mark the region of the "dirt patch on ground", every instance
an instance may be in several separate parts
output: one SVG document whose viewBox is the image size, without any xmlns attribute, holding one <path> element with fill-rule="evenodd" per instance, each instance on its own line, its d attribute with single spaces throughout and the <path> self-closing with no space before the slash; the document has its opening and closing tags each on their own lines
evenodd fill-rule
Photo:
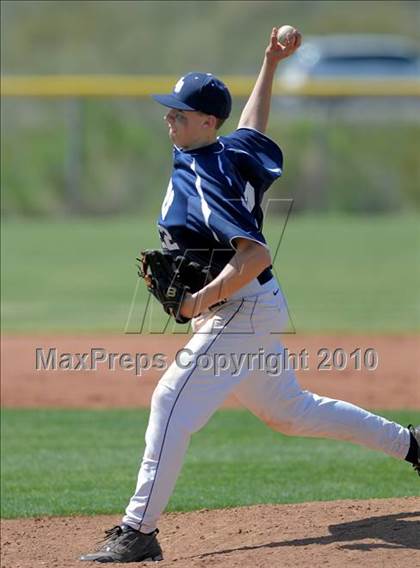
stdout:
<svg viewBox="0 0 420 568">
<path fill-rule="evenodd" d="M 155 385 L 163 371 L 152 367 L 137 377 L 133 370 L 123 370 L 116 364 L 116 370 L 109 370 L 107 362 L 98 362 L 96 370 L 35 370 L 36 358 L 36 348 L 42 348 L 45 355 L 51 347 L 57 348 L 57 360 L 63 354 L 90 353 L 92 348 L 102 349 L 107 353 L 127 353 L 134 357 L 138 353 L 144 353 L 143 364 L 157 352 L 163 353 L 168 361 L 173 360 L 176 352 L 184 346 L 188 339 L 187 335 L 135 335 L 99 336 L 40 336 L 36 337 L 6 336 L 2 338 L 2 405 L 9 407 L 62 407 L 85 408 L 138 407 L 148 406 Z M 304 349 L 308 353 L 307 362 L 308 370 L 301 370 L 297 372 L 300 383 L 304 388 L 332 398 L 342 399 L 367 408 L 392 409 L 420 409 L 420 335 L 293 335 L 283 335 L 282 339 L 290 354 L 299 354 Z M 320 351 L 323 347 L 332 352 L 339 347 L 348 355 L 358 348 L 363 352 L 369 348 L 377 350 L 379 364 L 376 370 L 355 370 L 355 360 L 350 358 L 344 370 L 318 370 L 322 359 Z M 225 406 L 232 407 L 239 406 L 233 395 L 226 401 Z M 77 358 L 73 357 L 72 365 L 77 364 Z"/>
<path fill-rule="evenodd" d="M 317 567 L 362 566 L 395 568 L 420 565 L 420 502 L 415 498 L 364 501 L 342 501 L 248 507 L 216 511 L 203 510 L 190 513 L 168 513 L 161 518 L 159 539 L 163 548 L 164 560 L 157 565 L 162 568 L 167 566 L 198 567 L 297 567 L 306 566 Z M 116 516 L 98 516 L 90 518 L 82 517 L 49 519 L 11 520 L 2 522 L 2 568 L 73 568 L 84 566 L 77 559 L 81 554 L 91 551 L 105 529 L 117 524 L 120 519 Z"/>
</svg>

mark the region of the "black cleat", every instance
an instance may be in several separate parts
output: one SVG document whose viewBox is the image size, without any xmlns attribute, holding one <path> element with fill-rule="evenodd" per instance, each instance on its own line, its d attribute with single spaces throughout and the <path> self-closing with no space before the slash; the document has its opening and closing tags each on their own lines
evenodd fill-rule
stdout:
<svg viewBox="0 0 420 568">
<path fill-rule="evenodd" d="M 417 444 L 417 463 L 414 463 L 413 466 L 414 469 L 418 474 L 420 477 L 420 425 L 416 427 L 414 427 L 410 424 L 408 427 L 410 434 Z"/>
<path fill-rule="evenodd" d="M 94 561 L 102 563 L 124 563 L 146 561 L 158 561 L 163 560 L 162 551 L 156 537 L 158 529 L 149 534 L 145 534 L 138 531 L 127 525 L 117 526 L 105 531 L 106 538 L 101 548 L 96 552 L 81 556 L 79 560 L 86 561 Z"/>
</svg>

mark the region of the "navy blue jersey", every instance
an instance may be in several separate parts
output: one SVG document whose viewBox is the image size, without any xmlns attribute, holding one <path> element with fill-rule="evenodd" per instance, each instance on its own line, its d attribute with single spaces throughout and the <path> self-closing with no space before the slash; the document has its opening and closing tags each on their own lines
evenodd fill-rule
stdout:
<svg viewBox="0 0 420 568">
<path fill-rule="evenodd" d="M 192 150 L 182 150 L 174 146 L 173 153 L 174 160 L 172 173 L 162 206 L 158 226 L 162 247 L 175 255 L 185 254 L 202 262 L 209 263 L 219 271 L 223 268 L 234 254 L 234 237 L 242 237 L 266 244 L 262 231 L 263 216 L 261 204 L 264 193 L 282 172 L 283 157 L 280 148 L 270 139 L 258 131 L 248 128 L 241 128 L 227 136 L 222 136 L 213 144 Z"/>
</svg>

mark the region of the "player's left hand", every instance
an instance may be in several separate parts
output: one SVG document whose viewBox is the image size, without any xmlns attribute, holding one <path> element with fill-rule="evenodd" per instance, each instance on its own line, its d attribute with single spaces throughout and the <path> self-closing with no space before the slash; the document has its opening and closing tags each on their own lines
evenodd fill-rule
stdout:
<svg viewBox="0 0 420 568">
<path fill-rule="evenodd" d="M 293 33 L 290 33 L 287 44 L 284 45 L 278 42 L 277 35 L 279 27 L 273 27 L 271 34 L 269 44 L 266 49 L 265 54 L 266 59 L 271 63 L 277 63 L 293 54 L 300 46 L 302 41 L 302 37 L 299 31 L 295 28 Z"/>
</svg>

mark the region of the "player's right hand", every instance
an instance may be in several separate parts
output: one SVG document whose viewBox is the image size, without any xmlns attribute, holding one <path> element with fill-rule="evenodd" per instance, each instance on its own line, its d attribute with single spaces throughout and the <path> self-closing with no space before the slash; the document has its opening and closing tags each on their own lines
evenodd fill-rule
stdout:
<svg viewBox="0 0 420 568">
<path fill-rule="evenodd" d="M 265 51 L 265 56 L 268 62 L 276 64 L 280 61 L 292 55 L 300 46 L 302 41 L 302 37 L 299 31 L 296 29 L 290 35 L 287 45 L 283 45 L 279 43 L 277 38 L 278 28 L 274 27 L 271 32 L 269 44 Z"/>
</svg>

